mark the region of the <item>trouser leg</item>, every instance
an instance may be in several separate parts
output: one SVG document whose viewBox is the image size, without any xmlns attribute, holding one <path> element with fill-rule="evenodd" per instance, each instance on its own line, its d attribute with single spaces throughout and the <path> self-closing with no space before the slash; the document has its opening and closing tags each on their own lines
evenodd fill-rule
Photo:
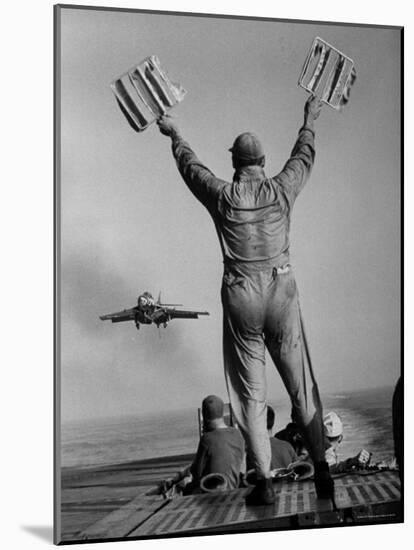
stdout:
<svg viewBox="0 0 414 550">
<path fill-rule="evenodd" d="M 271 455 L 270 444 L 266 424 L 267 405 L 266 400 L 265 353 L 262 329 L 262 310 L 260 297 L 252 289 L 248 289 L 243 285 L 236 288 L 229 288 L 223 287 L 223 349 L 225 376 L 229 398 L 236 420 L 245 440 L 249 462 L 254 466 L 258 477 L 269 477 Z"/>
<path fill-rule="evenodd" d="M 295 280 L 292 272 L 275 277 L 273 292 L 270 294 L 265 325 L 265 342 L 271 356 L 278 370 L 291 399 L 293 415 L 302 433 L 311 457 L 314 462 L 324 461 L 324 434 L 322 414 L 322 406 L 316 381 L 314 377 L 307 347 L 306 337 L 304 332 Z"/>
</svg>

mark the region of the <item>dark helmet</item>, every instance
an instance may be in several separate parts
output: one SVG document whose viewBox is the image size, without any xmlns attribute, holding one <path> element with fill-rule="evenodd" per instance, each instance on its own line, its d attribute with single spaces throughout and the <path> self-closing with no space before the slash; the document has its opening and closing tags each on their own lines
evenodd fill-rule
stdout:
<svg viewBox="0 0 414 550">
<path fill-rule="evenodd" d="M 264 150 L 258 137 L 254 134 L 249 132 L 246 132 L 239 135 L 235 140 L 232 147 L 229 150 L 236 159 L 244 162 L 249 161 L 255 162 L 264 157 Z"/>
</svg>

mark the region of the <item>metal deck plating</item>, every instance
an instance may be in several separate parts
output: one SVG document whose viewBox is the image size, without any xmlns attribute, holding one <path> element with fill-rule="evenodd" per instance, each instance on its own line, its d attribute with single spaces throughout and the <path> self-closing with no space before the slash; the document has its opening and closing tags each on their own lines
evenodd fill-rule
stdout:
<svg viewBox="0 0 414 550">
<path fill-rule="evenodd" d="M 130 503 L 108 515 L 82 532 L 80 539 L 103 539 L 124 537 L 133 538 L 147 538 L 215 533 L 222 533 L 300 527 L 331 525 L 339 525 L 349 523 L 374 523 L 402 521 L 400 483 L 397 472 L 389 471 L 341 476 L 336 478 L 334 503 L 329 500 L 321 500 L 316 498 L 313 482 L 309 481 L 297 482 L 280 481 L 275 484 L 276 494 L 276 502 L 270 506 L 249 507 L 245 505 L 245 496 L 250 489 L 241 489 L 215 494 L 201 494 L 184 497 L 178 497 L 170 501 L 157 497 L 139 496 Z"/>
</svg>

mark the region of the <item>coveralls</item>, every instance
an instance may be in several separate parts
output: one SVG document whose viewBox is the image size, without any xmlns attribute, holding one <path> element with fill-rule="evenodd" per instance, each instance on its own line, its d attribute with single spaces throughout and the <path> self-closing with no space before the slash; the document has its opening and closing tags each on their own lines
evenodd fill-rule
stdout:
<svg viewBox="0 0 414 550">
<path fill-rule="evenodd" d="M 295 279 L 289 261 L 289 231 L 291 211 L 295 200 L 309 176 L 315 157 L 313 130 L 305 124 L 301 129 L 289 159 L 280 173 L 272 178 L 267 178 L 262 167 L 253 164 L 236 170 L 231 183 L 218 178 L 199 160 L 186 141 L 176 131 L 172 135 L 172 150 L 182 177 L 193 194 L 208 210 L 214 221 L 223 254 L 224 270 L 221 295 L 223 307 L 223 349 L 225 376 L 230 402 L 246 443 L 249 460 L 253 463 L 259 477 L 270 477 L 271 450 L 266 425 L 266 395 L 265 350 L 266 346 L 291 398 L 293 418 L 301 429 L 312 459 L 316 461 L 324 461 L 324 435 L 321 404 L 318 389 L 313 374 L 304 333 Z"/>
<path fill-rule="evenodd" d="M 234 489 L 238 487 L 240 479 L 240 474 L 243 469 L 243 464 L 245 456 L 245 446 L 243 438 L 238 430 L 233 427 L 226 427 L 204 432 L 199 442 L 196 456 L 192 465 L 191 470 L 196 486 L 200 484 L 201 479 L 205 476 L 212 473 L 219 473 L 225 476 L 227 480 L 227 489 Z"/>
</svg>

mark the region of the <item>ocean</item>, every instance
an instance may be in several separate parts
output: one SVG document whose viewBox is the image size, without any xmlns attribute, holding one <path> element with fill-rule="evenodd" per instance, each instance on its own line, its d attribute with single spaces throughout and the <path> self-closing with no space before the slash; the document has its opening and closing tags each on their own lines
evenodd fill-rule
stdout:
<svg viewBox="0 0 414 550">
<path fill-rule="evenodd" d="M 197 409 L 184 410 L 118 418 L 68 422 L 61 427 L 61 463 L 63 467 L 79 467 L 115 464 L 157 457 L 192 453 L 196 451 L 198 440 L 198 420 Z M 344 427 L 344 438 L 339 449 L 341 460 L 356 455 L 363 447 L 374 454 L 371 459 L 375 462 L 393 457 L 393 445 L 391 404 L 393 388 L 374 389 L 323 395 L 324 412 L 334 411 L 341 417 Z M 284 427 L 290 420 L 290 406 L 287 399 L 276 401 L 268 400 L 276 411 L 275 432 Z"/>
</svg>

